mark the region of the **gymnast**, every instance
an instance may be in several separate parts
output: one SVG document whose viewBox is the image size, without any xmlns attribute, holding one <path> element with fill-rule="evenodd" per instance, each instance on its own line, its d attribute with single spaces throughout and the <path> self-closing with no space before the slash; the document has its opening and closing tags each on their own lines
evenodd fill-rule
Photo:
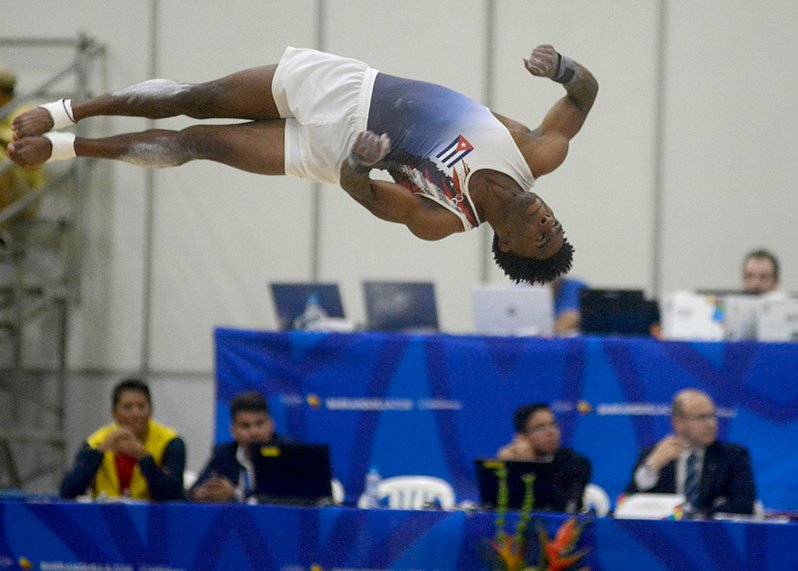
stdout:
<svg viewBox="0 0 798 571">
<path fill-rule="evenodd" d="M 551 208 L 530 190 L 536 178 L 554 171 L 565 159 L 570 141 L 582 127 L 595 99 L 599 84 L 586 68 L 547 45 L 538 45 L 523 62 L 530 74 L 563 84 L 566 94 L 554 104 L 534 131 L 442 86 L 383 74 L 362 62 L 308 49 L 287 48 L 278 64 L 251 68 L 210 82 L 194 84 L 154 79 L 83 101 L 59 100 L 28 111 L 13 122 L 14 139 L 8 146 L 9 157 L 18 165 L 34 168 L 47 161 L 80 157 L 115 159 L 149 168 L 178 166 L 195 159 L 211 160 L 256 174 L 293 176 L 311 181 L 336 183 L 379 219 L 404 224 L 417 237 L 432 241 L 471 229 L 486 221 L 493 228 L 493 254 L 496 262 L 514 282 L 546 283 L 569 270 L 574 252 Z M 148 117 L 154 119 L 183 115 L 197 119 L 225 118 L 245 121 L 226 125 L 194 125 L 178 131 L 157 129 L 92 139 L 59 130 L 86 118 L 104 115 Z M 371 169 L 387 170 L 394 182 L 369 178 Z"/>
</svg>

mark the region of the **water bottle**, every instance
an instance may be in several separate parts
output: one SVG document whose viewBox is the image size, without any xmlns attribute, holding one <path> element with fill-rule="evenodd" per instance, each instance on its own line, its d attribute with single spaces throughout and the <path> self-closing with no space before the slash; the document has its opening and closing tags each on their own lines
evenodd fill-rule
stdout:
<svg viewBox="0 0 798 571">
<path fill-rule="evenodd" d="M 308 330 L 317 329 L 329 316 L 319 301 L 318 295 L 312 292 L 307 298 L 305 309 L 301 315 L 293 323 L 295 329 L 304 329 Z"/>
<path fill-rule="evenodd" d="M 376 467 L 372 466 L 369 469 L 366 475 L 365 482 L 366 507 L 369 509 L 379 507 L 380 501 L 378 490 L 379 484 L 381 477 Z"/>
</svg>

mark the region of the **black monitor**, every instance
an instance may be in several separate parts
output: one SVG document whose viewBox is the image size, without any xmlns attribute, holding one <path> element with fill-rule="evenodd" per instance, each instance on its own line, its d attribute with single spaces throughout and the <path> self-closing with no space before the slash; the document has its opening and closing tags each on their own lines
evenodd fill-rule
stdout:
<svg viewBox="0 0 798 571">
<path fill-rule="evenodd" d="M 607 334 L 641 336 L 649 336 L 651 325 L 659 322 L 659 311 L 656 301 L 646 300 L 642 290 L 630 289 L 594 289 L 584 288 L 580 293 L 581 331 L 585 334 Z"/>
<path fill-rule="evenodd" d="M 254 495 L 259 503 L 273 503 L 318 505 L 330 502 L 332 494 L 331 485 L 332 476 L 329 450 L 327 445 L 292 443 L 278 446 L 254 444 L 250 448 L 255 477 Z"/>
<path fill-rule="evenodd" d="M 529 475 L 535 476 L 532 485 L 534 503 L 532 508 L 537 511 L 562 511 L 565 506 L 560 506 L 552 479 L 552 463 L 525 461 L 507 461 L 483 458 L 475 460 L 475 466 L 481 506 L 487 509 L 494 509 L 497 505 L 499 486 L 499 476 L 498 472 L 502 467 L 506 470 L 508 497 L 507 508 L 518 510 L 522 507 L 527 485 L 524 480 L 524 476 Z"/>
<path fill-rule="evenodd" d="M 434 284 L 430 282 L 365 281 L 363 285 L 368 329 L 379 331 L 433 332 L 438 330 L 438 320 Z"/>
<path fill-rule="evenodd" d="M 328 317 L 341 319 L 345 317 L 339 289 L 336 283 L 287 282 L 285 283 L 271 283 L 270 287 L 279 329 L 284 330 L 293 329 L 295 320 L 302 315 L 304 311 L 310 296 L 315 295 L 317 300 L 327 313 Z"/>
</svg>

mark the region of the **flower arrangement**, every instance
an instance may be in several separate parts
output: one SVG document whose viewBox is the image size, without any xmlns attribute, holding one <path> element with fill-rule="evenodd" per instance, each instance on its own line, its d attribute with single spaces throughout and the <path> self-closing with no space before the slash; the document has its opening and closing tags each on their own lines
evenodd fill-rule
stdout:
<svg viewBox="0 0 798 571">
<path fill-rule="evenodd" d="M 511 535 L 506 530 L 506 518 L 509 501 L 509 493 L 506 464 L 497 461 L 495 472 L 497 476 L 498 486 L 496 509 L 496 536 L 490 543 L 492 549 L 499 558 L 499 569 L 506 571 L 565 571 L 574 567 L 587 552 L 586 550 L 574 551 L 581 535 L 582 525 L 576 518 L 567 519 L 557 531 L 553 539 L 549 537 L 542 524 L 537 520 L 536 530 L 538 558 L 537 567 L 532 567 L 526 562 L 525 555 L 531 538 L 527 534 L 534 505 L 534 474 L 527 474 L 521 477 L 524 483 L 524 493 L 519 518 Z"/>
</svg>

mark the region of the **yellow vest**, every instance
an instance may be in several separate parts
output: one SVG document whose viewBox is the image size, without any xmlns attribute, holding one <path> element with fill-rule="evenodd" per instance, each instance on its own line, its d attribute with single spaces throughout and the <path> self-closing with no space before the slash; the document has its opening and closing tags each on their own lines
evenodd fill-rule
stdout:
<svg viewBox="0 0 798 571">
<path fill-rule="evenodd" d="M 104 453 L 103 460 L 92 483 L 92 494 L 95 498 L 100 495 L 104 495 L 108 497 L 118 497 L 122 495 L 115 463 L 115 453 L 109 451 Z M 163 454 L 166 447 L 171 440 L 178 436 L 176 430 L 150 419 L 148 425 L 147 437 L 144 446 L 158 466 L 162 465 Z M 137 463 L 133 470 L 129 490 L 129 497 L 139 499 L 151 499 L 150 492 L 146 481 Z M 120 427 L 116 424 L 110 424 L 102 427 L 88 437 L 87 442 L 93 448 L 98 448 L 110 432 Z"/>
</svg>

